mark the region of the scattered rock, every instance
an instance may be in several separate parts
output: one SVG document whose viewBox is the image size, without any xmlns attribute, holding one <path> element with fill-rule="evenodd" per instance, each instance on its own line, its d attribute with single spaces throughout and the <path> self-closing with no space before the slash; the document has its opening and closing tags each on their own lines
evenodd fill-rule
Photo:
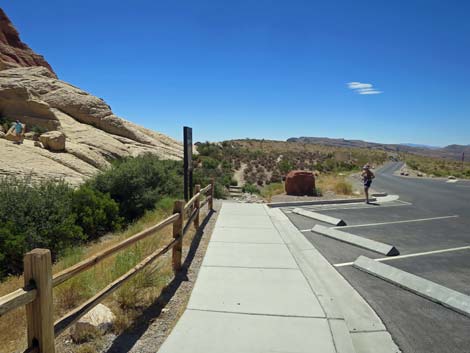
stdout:
<svg viewBox="0 0 470 353">
<path fill-rule="evenodd" d="M 64 134 L 58 131 L 49 131 L 39 136 L 40 141 L 46 149 L 57 152 L 60 151 L 64 151 L 65 149 L 65 143 L 66 139 Z"/>
<path fill-rule="evenodd" d="M 39 141 L 34 141 L 34 146 L 37 147 L 44 148 L 43 144 Z"/>
<path fill-rule="evenodd" d="M 103 334 L 110 330 L 115 319 L 115 316 L 109 308 L 102 304 L 98 304 L 98 305 L 80 319 L 75 325 L 71 331 L 71 335 L 72 339 L 76 342 L 81 342 L 85 340 L 87 336 L 94 334 L 99 333 Z"/>
<path fill-rule="evenodd" d="M 0 131 L 0 138 L 5 138 L 5 133 L 2 131 Z"/>
<path fill-rule="evenodd" d="M 296 171 L 292 171 L 287 174 L 285 184 L 286 195 L 303 196 L 305 195 L 310 196 L 314 196 L 315 184 L 315 178 L 313 173 L 305 171 L 298 170 Z"/>
<path fill-rule="evenodd" d="M 449 175 L 448 178 L 450 180 L 454 180 L 457 178 L 455 176 L 451 175 Z"/>
</svg>

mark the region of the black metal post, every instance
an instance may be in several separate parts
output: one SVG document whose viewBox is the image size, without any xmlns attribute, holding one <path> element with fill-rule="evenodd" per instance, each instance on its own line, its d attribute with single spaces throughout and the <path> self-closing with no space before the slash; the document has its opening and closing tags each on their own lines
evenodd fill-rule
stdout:
<svg viewBox="0 0 470 353">
<path fill-rule="evenodd" d="M 184 147 L 184 197 L 187 202 L 193 195 L 192 187 L 193 181 L 193 175 L 192 168 L 193 170 L 192 159 L 192 150 L 193 146 L 192 139 L 192 128 L 188 127 L 183 127 L 184 141 L 183 140 Z"/>
</svg>

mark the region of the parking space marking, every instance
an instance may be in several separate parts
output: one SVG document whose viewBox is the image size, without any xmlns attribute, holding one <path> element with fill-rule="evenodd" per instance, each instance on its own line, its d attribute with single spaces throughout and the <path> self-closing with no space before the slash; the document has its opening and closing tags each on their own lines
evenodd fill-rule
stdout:
<svg viewBox="0 0 470 353">
<path fill-rule="evenodd" d="M 396 221 L 386 222 L 375 223 L 363 224 L 346 226 L 342 226 L 332 227 L 335 228 L 341 228 L 339 229 L 352 228 L 362 227 L 377 226 L 395 224 L 407 223 L 420 222 L 436 220 L 453 218 L 457 218 L 460 216 L 458 215 L 449 215 L 451 216 L 446 216 L 436 217 L 426 218 L 407 220 Z"/>
<path fill-rule="evenodd" d="M 375 261 L 381 262 L 386 261 L 397 260 L 405 258 L 409 258 L 435 254 L 465 250 L 470 250 L 470 244 L 469 246 L 465 246 L 453 248 L 444 249 L 425 252 L 409 254 L 390 257 L 381 258 L 373 259 Z M 340 267 L 349 266 L 353 265 L 354 262 L 346 262 L 348 263 L 344 263 L 334 264 L 335 267 Z"/>
<path fill-rule="evenodd" d="M 320 211 L 341 210 L 348 210 L 365 209 L 369 208 L 370 209 L 374 209 L 374 205 L 366 205 L 363 203 L 356 203 L 352 204 L 348 204 L 348 206 L 327 207 L 323 206 L 308 207 L 304 206 L 303 208 L 307 210 L 322 212 Z M 413 204 L 408 202 L 397 200 L 393 202 L 398 204 L 393 204 L 389 205 L 385 204 L 379 204 L 380 208 L 392 207 L 396 207 L 412 205 Z M 293 213 L 292 211 L 295 207 L 290 208 L 283 208 L 283 212 L 287 214 L 289 213 Z"/>
<path fill-rule="evenodd" d="M 412 205 L 412 203 L 410 202 L 405 201 L 401 200 L 395 200 L 395 202 L 397 202 L 401 203 L 405 205 Z"/>
</svg>

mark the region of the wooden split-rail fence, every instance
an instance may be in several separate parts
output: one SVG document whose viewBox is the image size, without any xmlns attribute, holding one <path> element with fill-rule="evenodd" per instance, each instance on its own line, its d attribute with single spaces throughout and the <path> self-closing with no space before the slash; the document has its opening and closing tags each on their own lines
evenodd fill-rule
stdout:
<svg viewBox="0 0 470 353">
<path fill-rule="evenodd" d="M 55 353 L 55 338 L 63 332 L 122 285 L 148 266 L 154 261 L 172 249 L 172 265 L 175 276 L 182 267 L 182 250 L 183 238 L 192 225 L 198 230 L 200 224 L 200 210 L 207 204 L 209 210 L 213 210 L 214 190 L 214 179 L 210 184 L 201 189 L 199 185 L 195 185 L 195 195 L 187 202 L 181 200 L 175 201 L 172 215 L 157 224 L 138 233 L 113 246 L 98 253 L 56 274 L 52 274 L 51 252 L 47 249 L 35 249 L 25 255 L 24 260 L 24 280 L 25 286 L 0 298 L 0 317 L 10 311 L 26 305 L 27 336 L 28 346 L 25 352 L 50 353 Z M 136 266 L 120 277 L 82 304 L 55 322 L 53 318 L 53 288 L 95 265 L 104 259 L 170 225 L 173 227 L 173 241 L 148 256 Z"/>
</svg>

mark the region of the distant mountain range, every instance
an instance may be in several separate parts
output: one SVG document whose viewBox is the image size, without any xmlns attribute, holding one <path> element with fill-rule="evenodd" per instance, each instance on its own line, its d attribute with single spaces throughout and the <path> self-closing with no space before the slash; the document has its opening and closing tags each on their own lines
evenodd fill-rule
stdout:
<svg viewBox="0 0 470 353">
<path fill-rule="evenodd" d="M 417 154 L 425 156 L 445 158 L 457 160 L 461 160 L 463 152 L 470 161 L 470 145 L 452 145 L 441 147 L 417 144 L 410 143 L 398 144 L 386 144 L 373 142 L 369 142 L 361 140 L 354 140 L 320 137 L 299 137 L 297 138 L 290 138 L 286 140 L 289 142 L 294 142 L 318 144 L 337 147 L 355 147 L 368 148 L 394 152 L 405 152 Z"/>
<path fill-rule="evenodd" d="M 440 149 L 443 147 L 437 146 L 433 146 L 421 144 L 407 143 L 403 143 L 399 145 L 401 145 L 410 147 L 421 148 L 436 150 L 436 149 Z"/>
</svg>

